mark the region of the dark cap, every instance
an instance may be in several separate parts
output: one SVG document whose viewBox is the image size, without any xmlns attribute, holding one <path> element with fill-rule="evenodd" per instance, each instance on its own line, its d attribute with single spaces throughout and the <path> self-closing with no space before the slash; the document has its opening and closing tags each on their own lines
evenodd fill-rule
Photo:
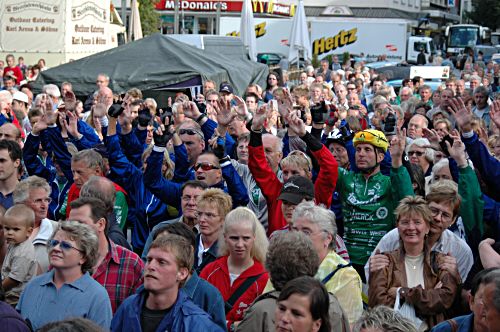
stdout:
<svg viewBox="0 0 500 332">
<path fill-rule="evenodd" d="M 285 183 L 278 198 L 279 200 L 283 200 L 289 202 L 293 204 L 297 204 L 301 203 L 303 199 L 310 200 L 314 200 L 314 185 L 311 180 L 302 176 L 291 176 Z"/>
<path fill-rule="evenodd" d="M 225 92 L 231 94 L 233 94 L 233 88 L 229 83 L 225 82 L 223 83 L 221 83 L 219 91 L 219 93 Z"/>
</svg>

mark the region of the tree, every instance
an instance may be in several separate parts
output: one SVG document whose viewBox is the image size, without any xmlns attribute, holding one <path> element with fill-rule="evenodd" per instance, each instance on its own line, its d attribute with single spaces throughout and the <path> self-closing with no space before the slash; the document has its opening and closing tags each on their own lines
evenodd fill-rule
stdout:
<svg viewBox="0 0 500 332">
<path fill-rule="evenodd" d="M 159 13 L 155 10 L 155 6 L 158 0 L 139 0 L 139 10 L 143 35 L 146 36 L 155 33 L 159 31 L 160 21 L 160 17 Z"/>
<path fill-rule="evenodd" d="M 479 25 L 488 27 L 494 31 L 495 30 L 500 27 L 500 1 L 496 0 L 477 0 L 471 12 L 467 13 L 467 17 L 475 23 Z"/>
</svg>

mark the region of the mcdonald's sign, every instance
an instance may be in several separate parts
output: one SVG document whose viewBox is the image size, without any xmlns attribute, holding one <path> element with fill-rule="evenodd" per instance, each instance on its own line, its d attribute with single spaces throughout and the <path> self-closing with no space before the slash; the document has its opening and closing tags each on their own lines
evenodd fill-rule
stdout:
<svg viewBox="0 0 500 332">
<path fill-rule="evenodd" d="M 221 12 L 241 12 L 243 5 L 243 1 L 233 1 L 225 0 L 227 1 L 207 0 L 179 0 L 179 9 L 185 11 L 212 12 L 217 11 L 217 7 L 220 5 Z M 284 16 L 293 16 L 295 12 L 295 5 L 283 4 L 279 3 L 279 1 L 271 0 L 267 1 L 259 0 L 253 0 L 252 3 L 253 12 L 255 13 L 270 14 Z M 161 0 L 156 3 L 155 8 L 162 11 L 175 11 L 175 0 Z"/>
</svg>

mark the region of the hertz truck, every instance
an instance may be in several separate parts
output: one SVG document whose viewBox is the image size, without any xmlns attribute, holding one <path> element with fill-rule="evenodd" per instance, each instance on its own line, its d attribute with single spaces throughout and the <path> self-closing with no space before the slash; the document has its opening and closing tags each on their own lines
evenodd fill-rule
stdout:
<svg viewBox="0 0 500 332">
<path fill-rule="evenodd" d="M 331 18 L 309 18 L 309 23 L 311 35 L 312 52 L 320 59 L 331 54 L 341 54 L 345 52 L 358 56 L 363 53 L 368 61 L 376 61 L 378 57 L 385 55 L 388 61 L 406 61 L 416 64 L 417 56 L 421 48 L 425 49 L 426 58 L 435 51 L 432 39 L 428 37 L 412 36 L 407 32 L 410 30 L 408 21 L 395 19 L 385 19 Z M 255 18 L 255 28 L 258 53 L 273 53 L 288 56 L 289 41 L 292 22 L 292 18 Z M 222 17 L 221 22 L 221 35 L 228 35 L 235 36 L 239 35 L 239 29 L 240 19 L 235 17 Z"/>
<path fill-rule="evenodd" d="M 311 34 L 312 52 L 320 59 L 330 54 L 340 54 L 346 52 L 359 56 L 363 54 L 368 61 L 375 61 L 382 56 L 385 56 L 388 61 L 406 61 L 410 63 L 416 63 L 417 57 L 419 52 L 423 47 L 427 60 L 429 55 L 435 53 L 434 45 L 431 38 L 419 36 L 410 36 L 408 32 L 408 25 L 407 21 L 401 20 L 389 20 L 355 19 L 351 18 L 349 19 L 323 20 L 318 20 L 311 22 Z"/>
<path fill-rule="evenodd" d="M 23 56 L 26 64 L 34 64 L 41 58 L 45 59 L 47 66 L 51 67 L 119 46 L 120 41 L 124 41 L 125 29 L 115 10 L 111 5 L 110 0 L 38 0 L 34 1 L 0 0 L 0 59 L 5 59 L 6 54 L 12 53 L 15 57 Z"/>
</svg>

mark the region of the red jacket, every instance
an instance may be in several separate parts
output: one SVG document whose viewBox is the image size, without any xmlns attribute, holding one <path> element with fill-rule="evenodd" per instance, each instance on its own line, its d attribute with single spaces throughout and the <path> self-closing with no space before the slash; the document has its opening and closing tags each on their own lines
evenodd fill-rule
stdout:
<svg viewBox="0 0 500 332">
<path fill-rule="evenodd" d="M 279 230 L 286 229 L 288 226 L 284 218 L 281 207 L 282 201 L 278 200 L 283 184 L 269 166 L 265 157 L 264 149 L 262 145 L 256 147 L 249 145 L 248 147 L 249 153 L 248 166 L 256 182 L 266 199 L 268 208 L 268 228 L 267 233 L 269 237 L 274 231 Z M 322 204 L 328 208 L 330 207 L 338 176 L 338 166 L 337 162 L 329 150 L 323 145 L 320 150 L 312 152 L 319 164 L 320 170 L 314 185 L 315 189 L 315 200 L 316 204 Z"/>
<path fill-rule="evenodd" d="M 68 218 L 70 213 L 71 209 L 70 203 L 78 198 L 80 193 L 80 188 L 77 187 L 75 183 L 73 183 L 70 187 L 68 191 L 67 205 L 66 212 L 66 218 Z M 127 194 L 125 190 L 121 187 L 115 183 L 113 183 L 115 188 L 116 192 L 120 191 L 126 196 L 128 195 Z"/>
<path fill-rule="evenodd" d="M 242 320 L 245 312 L 251 305 L 256 298 L 261 295 L 268 281 L 269 277 L 264 267 L 259 261 L 255 260 L 253 265 L 246 270 L 235 280 L 231 287 L 227 261 L 229 256 L 223 256 L 206 266 L 200 273 L 200 277 L 206 280 L 219 290 L 224 300 L 227 301 L 230 297 L 247 278 L 261 274 L 262 274 L 243 294 L 240 298 L 236 300 L 231 311 L 226 314 L 226 319 L 228 322 L 228 329 L 233 322 Z"/>
<path fill-rule="evenodd" d="M 18 85 L 19 86 L 22 80 L 23 82 L 24 78 L 24 77 L 20 68 L 16 66 L 14 67 L 5 67 L 4 70 L 3 77 L 5 77 L 10 73 L 11 73 L 16 76 L 16 85 Z"/>
</svg>

